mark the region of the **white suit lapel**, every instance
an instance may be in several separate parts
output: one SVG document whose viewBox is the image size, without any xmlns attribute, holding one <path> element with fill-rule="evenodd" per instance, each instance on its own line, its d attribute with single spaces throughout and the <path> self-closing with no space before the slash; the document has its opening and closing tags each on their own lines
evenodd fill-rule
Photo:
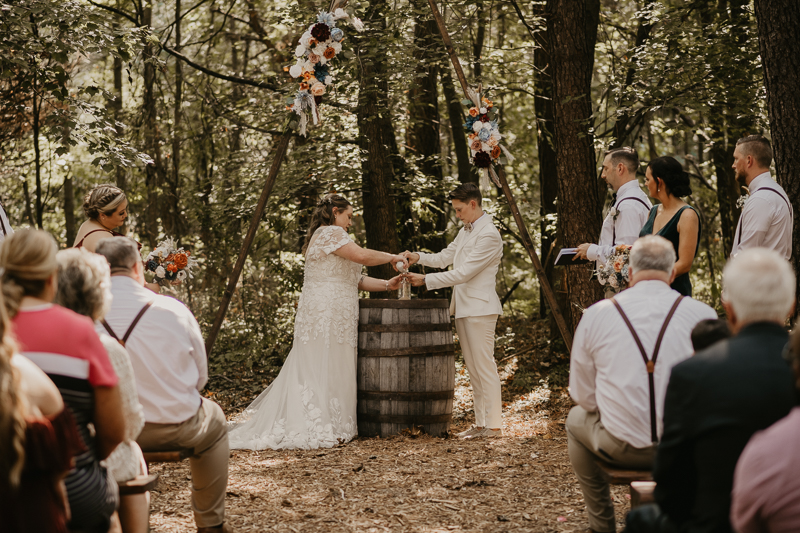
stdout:
<svg viewBox="0 0 800 533">
<path fill-rule="evenodd" d="M 474 228 L 471 232 L 467 232 L 463 228 L 461 231 L 466 233 L 466 236 L 462 240 L 458 247 L 454 256 L 454 261 L 458 257 L 460 253 L 466 245 L 474 239 L 484 228 L 487 224 L 484 223 L 480 228 Z M 491 224 L 491 220 L 489 220 L 489 224 Z"/>
</svg>

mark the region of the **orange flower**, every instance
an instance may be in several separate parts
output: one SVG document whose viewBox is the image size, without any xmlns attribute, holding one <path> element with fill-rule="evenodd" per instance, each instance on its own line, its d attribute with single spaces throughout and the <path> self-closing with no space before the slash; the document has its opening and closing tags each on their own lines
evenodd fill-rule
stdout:
<svg viewBox="0 0 800 533">
<path fill-rule="evenodd" d="M 492 149 L 490 154 L 493 159 L 496 159 L 500 157 L 501 153 L 501 148 L 498 146 L 494 146 Z"/>
<path fill-rule="evenodd" d="M 330 59 L 334 58 L 336 53 L 334 49 L 335 48 L 329 47 L 324 51 L 324 54 L 323 54 L 326 59 Z"/>
<path fill-rule="evenodd" d="M 469 112 L 470 116 L 475 117 L 478 115 L 478 109 L 474 107 L 473 107 L 469 109 Z"/>
<path fill-rule="evenodd" d="M 170 264 L 165 268 L 170 272 L 177 272 L 178 268 L 174 265 L 176 264 Z"/>
<path fill-rule="evenodd" d="M 305 72 L 303 72 L 303 77 L 305 81 L 307 81 L 312 77 L 312 73 L 307 71 Z"/>
<path fill-rule="evenodd" d="M 170 262 L 174 260 L 175 256 L 175 254 L 171 253 L 166 257 L 165 261 Z"/>
<path fill-rule="evenodd" d="M 308 87 L 308 83 L 304 82 L 301 82 L 300 85 L 300 90 L 307 90 L 309 86 Z"/>
<path fill-rule="evenodd" d="M 184 253 L 177 253 L 174 258 L 174 262 L 175 266 L 179 269 L 185 269 L 188 265 L 188 256 Z"/>
<path fill-rule="evenodd" d="M 318 43 L 316 39 L 312 38 L 309 40 L 309 44 L 308 48 L 313 48 Z"/>
</svg>

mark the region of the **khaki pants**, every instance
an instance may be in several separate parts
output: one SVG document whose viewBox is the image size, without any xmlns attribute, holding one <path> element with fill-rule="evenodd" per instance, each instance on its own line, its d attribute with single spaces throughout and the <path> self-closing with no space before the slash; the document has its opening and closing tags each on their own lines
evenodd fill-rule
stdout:
<svg viewBox="0 0 800 533">
<path fill-rule="evenodd" d="M 604 427 L 597 412 L 591 413 L 577 405 L 569 413 L 566 424 L 569 458 L 580 484 L 589 517 L 589 525 L 592 530 L 603 533 L 616 531 L 616 525 L 613 504 L 611 499 L 609 485 L 603 480 L 599 467 L 594 463 L 597 458 L 618 467 L 636 469 L 651 469 L 655 458 L 656 446 L 649 446 L 645 448 L 636 448 L 610 434 Z"/>
<path fill-rule="evenodd" d="M 197 528 L 219 526 L 224 520 L 224 512 L 228 473 L 229 448 L 226 419 L 222 409 L 214 402 L 203 398 L 201 406 L 193 417 L 179 424 L 162 424 L 146 423 L 137 441 L 144 451 L 163 451 L 184 448 L 194 448 L 195 453 L 190 459 L 192 490 L 191 501 Z"/>
<path fill-rule="evenodd" d="M 473 392 L 476 426 L 497 429 L 502 429 L 502 413 L 501 384 L 494 357 L 495 329 L 498 315 L 487 315 L 483 316 L 459 318 L 455 321 L 464 360 L 469 374 L 470 382 Z"/>
</svg>

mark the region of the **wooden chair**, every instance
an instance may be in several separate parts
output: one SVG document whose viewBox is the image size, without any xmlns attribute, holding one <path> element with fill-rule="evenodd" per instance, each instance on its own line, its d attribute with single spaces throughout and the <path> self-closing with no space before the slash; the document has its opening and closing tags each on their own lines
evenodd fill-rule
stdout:
<svg viewBox="0 0 800 533">
<path fill-rule="evenodd" d="M 638 470 L 622 469 L 615 467 L 604 461 L 596 459 L 595 463 L 600 468 L 601 474 L 604 480 L 611 485 L 627 485 L 630 487 L 631 503 L 631 508 L 647 503 L 653 502 L 653 491 L 656 483 L 652 481 L 652 472 L 647 470 Z"/>
<path fill-rule="evenodd" d="M 171 462 L 180 462 L 194 454 L 194 448 L 185 448 L 180 450 L 160 451 L 143 451 L 143 454 L 145 461 L 148 465 L 152 463 Z"/>
<path fill-rule="evenodd" d="M 118 483 L 120 497 L 121 496 L 140 494 L 153 490 L 157 484 L 159 476 L 158 474 L 148 475 L 150 474 L 142 474 L 128 481 Z"/>
<path fill-rule="evenodd" d="M 630 483 L 631 508 L 634 508 L 643 505 L 655 502 L 654 491 L 657 484 L 653 481 L 634 481 Z"/>
</svg>

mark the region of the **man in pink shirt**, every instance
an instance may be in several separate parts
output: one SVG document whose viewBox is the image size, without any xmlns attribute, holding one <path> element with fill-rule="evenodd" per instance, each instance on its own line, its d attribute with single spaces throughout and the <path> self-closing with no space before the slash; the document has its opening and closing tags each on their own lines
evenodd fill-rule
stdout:
<svg viewBox="0 0 800 533">
<path fill-rule="evenodd" d="M 751 438 L 738 461 L 734 476 L 734 484 L 732 493 L 731 522 L 737 533 L 787 533 L 800 531 L 800 450 L 797 445 L 800 440 L 800 407 L 794 407 L 787 416 Z M 800 331 L 795 330 L 789 344 L 788 356 L 791 360 L 796 381 L 795 385 L 800 391 Z"/>
</svg>

